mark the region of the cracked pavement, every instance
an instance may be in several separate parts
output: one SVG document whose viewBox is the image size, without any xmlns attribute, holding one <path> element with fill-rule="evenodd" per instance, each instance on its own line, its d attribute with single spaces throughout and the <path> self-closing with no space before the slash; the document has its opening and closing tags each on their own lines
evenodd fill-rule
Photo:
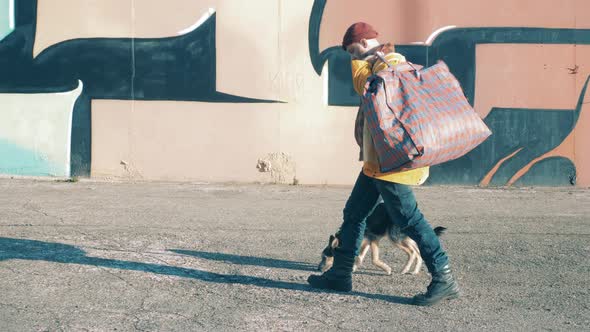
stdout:
<svg viewBox="0 0 590 332">
<path fill-rule="evenodd" d="M 321 187 L 185 183 L 109 183 L 86 180 L 77 183 L 0 179 L 0 331 L 190 331 L 231 330 L 262 331 L 373 330 L 467 331 L 478 330 L 587 330 L 590 326 L 590 190 L 563 188 L 488 189 L 457 187 L 423 187 L 415 189 L 421 208 L 433 226 L 443 225 L 449 229 L 442 239 L 464 297 L 428 309 L 408 305 L 408 298 L 424 290 L 430 279 L 424 269 L 419 276 L 399 275 L 406 255 L 386 241 L 382 242 L 382 258 L 395 272 L 387 277 L 368 260 L 354 276 L 354 292 L 350 294 L 315 292 L 306 285 L 306 277 L 315 270 L 328 236 L 338 228 L 350 187 Z"/>
</svg>

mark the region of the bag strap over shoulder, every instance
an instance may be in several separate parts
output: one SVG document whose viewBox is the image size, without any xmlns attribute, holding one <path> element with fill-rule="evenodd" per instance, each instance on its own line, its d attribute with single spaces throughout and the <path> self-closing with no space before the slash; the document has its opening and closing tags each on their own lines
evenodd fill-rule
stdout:
<svg viewBox="0 0 590 332">
<path fill-rule="evenodd" d="M 391 65 L 386 59 L 383 53 L 381 52 L 376 52 L 377 57 L 389 67 L 387 68 L 393 69 L 391 70 L 400 72 L 407 71 L 414 71 L 416 75 L 416 76 L 420 81 L 421 77 L 420 71 L 423 67 L 423 66 L 412 64 L 414 63 L 408 62 L 402 63 L 395 65 Z"/>
</svg>

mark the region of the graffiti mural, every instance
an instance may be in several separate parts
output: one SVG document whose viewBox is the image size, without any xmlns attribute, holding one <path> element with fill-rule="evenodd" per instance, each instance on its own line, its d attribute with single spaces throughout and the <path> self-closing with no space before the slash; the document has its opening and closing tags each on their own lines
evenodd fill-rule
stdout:
<svg viewBox="0 0 590 332">
<path fill-rule="evenodd" d="M 587 79 L 579 94 L 575 109 L 505 108 L 493 107 L 484 120 L 494 133 L 488 140 L 464 157 L 432 168 L 428 184 L 476 184 L 507 185 L 524 168 L 558 147 L 574 130 L 582 111 L 588 83 Z M 476 87 L 476 49 L 478 45 L 491 44 L 533 44 L 590 45 L 590 29 L 560 29 L 513 27 L 458 28 L 445 29 L 426 45 L 396 45 L 396 50 L 406 56 L 412 62 L 429 66 L 440 60 L 444 60 L 460 82 L 471 105 L 475 105 Z M 330 105 L 358 106 L 359 99 L 352 87 L 350 58 L 338 45 L 319 51 L 320 28 L 328 0 L 315 0 L 309 23 L 309 50 L 312 64 L 317 74 L 321 75 L 327 62 L 328 88 L 328 101 Z M 537 185 L 546 184 L 557 185 L 576 184 L 576 170 L 571 160 L 565 158 L 553 157 L 542 160 L 528 171 L 526 175 L 516 184 Z"/>
<path fill-rule="evenodd" d="M 590 152 L 584 143 L 590 136 L 590 117 L 587 109 L 587 77 L 590 72 L 590 28 L 584 13 L 590 12 L 590 3 L 573 0 L 564 0 L 569 5 L 557 8 L 551 0 L 521 0 L 535 5 L 532 13 L 506 10 L 516 6 L 512 0 L 498 0 L 494 3 L 465 0 L 370 0 L 382 10 L 360 7 L 355 0 L 251 1 L 203 0 L 140 1 L 134 0 L 0 0 L 0 175 L 71 176 L 124 179 L 264 182 L 273 180 L 272 174 L 259 172 L 255 165 L 270 155 L 286 156 L 290 164 L 273 163 L 273 171 L 291 174 L 283 180 L 305 184 L 352 184 L 361 165 L 353 161 L 358 152 L 351 131 L 359 100 L 352 88 L 349 57 L 338 45 L 347 26 L 357 20 L 373 21 L 385 40 L 395 41 L 398 50 L 414 62 L 429 66 L 440 59 L 446 61 L 463 86 L 470 102 L 495 133 L 490 139 L 463 158 L 432 168 L 430 184 L 509 185 L 590 185 Z M 456 9 L 468 10 L 474 15 L 463 15 Z"/>
<path fill-rule="evenodd" d="M 195 101 L 234 103 L 272 103 L 277 101 L 251 98 L 218 92 L 216 88 L 216 14 L 212 15 L 199 25 L 181 36 L 165 38 L 96 38 L 69 40 L 53 45 L 33 58 L 37 12 L 37 0 L 16 0 L 15 30 L 0 41 L 0 93 L 56 93 L 75 89 L 82 80 L 84 87 L 82 94 L 74 106 L 71 137 L 71 166 L 73 175 L 88 175 L 90 171 L 90 140 L 91 134 L 90 111 L 90 101 L 94 99 Z"/>
</svg>

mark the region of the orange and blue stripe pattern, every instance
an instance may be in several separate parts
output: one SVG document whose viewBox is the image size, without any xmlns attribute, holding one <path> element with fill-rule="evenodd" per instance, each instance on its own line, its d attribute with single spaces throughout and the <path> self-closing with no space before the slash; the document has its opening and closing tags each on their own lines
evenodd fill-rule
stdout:
<svg viewBox="0 0 590 332">
<path fill-rule="evenodd" d="M 361 108 L 365 120 L 371 133 L 379 160 L 380 172 L 400 171 L 435 165 L 461 157 L 479 145 L 491 135 L 490 131 L 468 102 L 457 79 L 453 76 L 446 64 L 442 61 L 426 69 L 416 70 L 400 70 L 395 67 L 381 71 L 369 79 L 366 85 Z M 358 127 L 361 121 L 357 121 L 356 133 L 363 129 Z"/>
</svg>

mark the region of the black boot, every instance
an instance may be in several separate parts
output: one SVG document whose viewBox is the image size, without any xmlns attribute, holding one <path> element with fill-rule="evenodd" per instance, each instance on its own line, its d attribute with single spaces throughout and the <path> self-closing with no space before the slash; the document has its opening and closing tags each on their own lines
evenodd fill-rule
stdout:
<svg viewBox="0 0 590 332">
<path fill-rule="evenodd" d="M 334 290 L 344 292 L 350 292 L 352 289 L 352 271 L 355 259 L 353 255 L 347 255 L 343 253 L 337 248 L 334 253 L 334 262 L 332 267 L 327 271 L 321 275 L 312 275 L 308 277 L 307 281 L 313 288 Z"/>
<path fill-rule="evenodd" d="M 427 293 L 417 295 L 413 299 L 413 304 L 421 306 L 431 306 L 445 299 L 451 299 L 458 298 L 460 295 L 458 286 L 451 273 L 449 266 L 447 265 L 439 272 L 432 274 L 432 280 L 430 284 L 427 288 Z"/>
</svg>

